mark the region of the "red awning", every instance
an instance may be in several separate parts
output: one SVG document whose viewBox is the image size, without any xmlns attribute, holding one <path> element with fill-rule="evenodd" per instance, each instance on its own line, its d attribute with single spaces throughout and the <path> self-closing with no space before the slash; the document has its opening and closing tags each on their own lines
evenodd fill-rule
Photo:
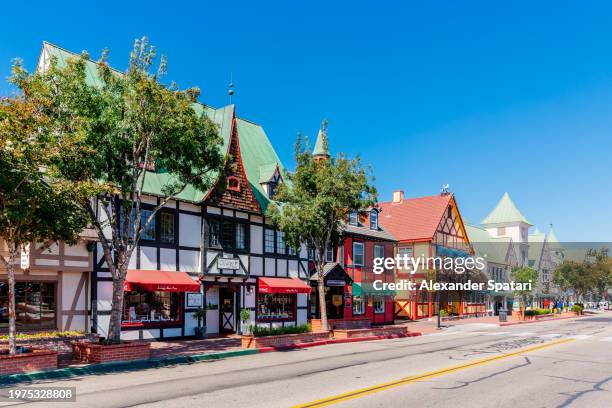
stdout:
<svg viewBox="0 0 612 408">
<path fill-rule="evenodd" d="M 311 293 L 311 287 L 303 281 L 297 278 L 259 278 L 258 283 L 258 289 L 259 293 L 272 294 L 277 293 L 282 294 Z"/>
<path fill-rule="evenodd" d="M 173 292 L 199 292 L 200 288 L 200 283 L 191 278 L 187 273 L 175 271 L 147 270 L 128 270 L 126 281 L 124 287 L 126 291 L 147 291 L 152 292 L 156 291 Z"/>
</svg>

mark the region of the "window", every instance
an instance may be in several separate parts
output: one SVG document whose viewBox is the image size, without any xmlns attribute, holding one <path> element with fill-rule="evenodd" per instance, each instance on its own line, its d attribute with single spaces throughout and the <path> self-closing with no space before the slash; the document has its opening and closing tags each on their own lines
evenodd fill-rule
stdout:
<svg viewBox="0 0 612 408">
<path fill-rule="evenodd" d="M 325 252 L 325 262 L 334 262 L 334 252 L 333 248 L 327 248 Z"/>
<path fill-rule="evenodd" d="M 131 291 L 124 294 L 124 307 L 123 311 L 122 324 L 127 325 L 136 323 L 143 324 L 176 323 L 181 321 L 181 316 L 182 312 L 181 307 L 181 294 L 178 292 L 139 292 Z"/>
<path fill-rule="evenodd" d="M 353 211 L 352 210 L 349 214 L 349 224 L 352 225 L 358 225 L 358 216 L 357 212 Z"/>
<path fill-rule="evenodd" d="M 285 254 L 286 252 L 285 237 L 285 233 L 281 231 L 277 231 L 276 234 L 277 238 L 276 245 L 276 252 L 280 254 Z"/>
<path fill-rule="evenodd" d="M 296 302 L 297 294 L 257 294 L 257 321 L 286 320 L 295 320 L 296 308 Z"/>
<path fill-rule="evenodd" d="M 264 244 L 265 242 L 265 252 L 270 253 L 274 253 L 275 249 L 275 234 L 274 230 L 269 229 L 265 229 Z"/>
<path fill-rule="evenodd" d="M 222 227 L 222 244 L 223 248 L 230 249 L 234 248 L 235 231 L 235 227 L 234 223 L 225 221 L 221 223 Z"/>
<path fill-rule="evenodd" d="M 209 246 L 212 247 L 219 247 L 220 245 L 220 221 L 216 220 L 210 220 L 209 222 L 208 220 L 209 232 Z"/>
<path fill-rule="evenodd" d="M 400 262 L 401 260 L 400 266 L 404 267 L 403 266 L 404 261 L 404 256 L 405 256 L 410 260 L 414 256 L 413 253 L 413 247 L 402 247 L 398 248 L 398 254 L 400 257 Z M 409 266 L 408 269 L 409 270 L 413 269 Z M 411 265 L 409 260 L 408 265 Z M 401 268 L 399 269 L 403 269 L 405 268 Z"/>
<path fill-rule="evenodd" d="M 233 191 L 240 192 L 240 184 L 238 178 L 234 176 L 229 176 L 227 179 L 227 190 Z"/>
<path fill-rule="evenodd" d="M 235 231 L 236 249 L 246 249 L 246 236 L 245 232 L 246 228 L 245 224 L 241 223 L 236 223 L 235 226 Z"/>
<path fill-rule="evenodd" d="M 354 242 L 353 245 L 353 261 L 354 265 L 359 266 L 363 266 L 364 264 L 364 244 L 361 242 Z"/>
<path fill-rule="evenodd" d="M 384 314 L 385 312 L 385 300 L 383 296 L 375 296 L 374 299 L 373 303 L 374 307 L 374 313 L 380 314 Z"/>
<path fill-rule="evenodd" d="M 384 258 L 384 246 L 382 245 L 374 245 L 374 258 Z"/>
<path fill-rule="evenodd" d="M 141 209 L 141 239 L 146 240 L 155 240 L 156 238 L 155 229 L 156 221 L 154 216 L 149 225 L 145 229 L 145 224 L 152 213 L 153 212 L 149 210 Z"/>
<path fill-rule="evenodd" d="M 273 199 L 276 193 L 277 186 L 277 182 L 272 181 L 268 183 L 268 198 Z"/>
<path fill-rule="evenodd" d="M 358 315 L 365 314 L 365 299 L 361 296 L 353 296 L 352 299 L 353 310 L 353 314 Z"/>
<path fill-rule="evenodd" d="M 378 211 L 376 210 L 372 210 L 370 213 L 370 229 L 377 230 L 378 228 Z"/>
<path fill-rule="evenodd" d="M 160 240 L 161 242 L 173 244 L 175 241 L 175 214 L 168 212 L 159 212 L 160 236 Z"/>
<path fill-rule="evenodd" d="M 55 283 L 49 282 L 17 282 L 15 285 L 15 300 L 16 322 L 17 330 L 30 329 L 54 329 L 57 327 L 56 322 L 56 296 Z M 8 312 L 8 282 L 0 282 L 0 328 L 8 328 L 9 319 Z"/>
<path fill-rule="evenodd" d="M 297 254 L 297 250 L 294 248 L 290 246 L 287 246 L 287 251 L 288 255 L 292 256 L 296 256 Z"/>
<path fill-rule="evenodd" d="M 506 234 L 506 228 L 504 227 L 498 227 L 497 230 L 497 234 L 498 236 L 502 236 Z"/>
</svg>

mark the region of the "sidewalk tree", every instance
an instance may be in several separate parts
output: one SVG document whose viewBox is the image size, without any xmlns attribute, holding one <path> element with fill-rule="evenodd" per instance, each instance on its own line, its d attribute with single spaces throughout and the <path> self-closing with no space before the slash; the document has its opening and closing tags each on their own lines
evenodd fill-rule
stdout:
<svg viewBox="0 0 612 408">
<path fill-rule="evenodd" d="M 513 269 L 512 274 L 512 278 L 515 283 L 519 285 L 519 282 L 524 289 L 518 290 L 514 290 L 514 295 L 519 298 L 522 317 L 524 320 L 525 313 L 525 309 L 527 302 L 530 298 L 537 284 L 537 271 L 528 267 L 524 266 L 522 267 L 518 267 Z M 525 289 L 528 287 L 527 284 L 531 284 L 530 289 Z"/>
<path fill-rule="evenodd" d="M 69 244 L 77 242 L 78 234 L 86 227 L 86 215 L 74 202 L 80 200 L 86 192 L 76 185 L 62 183 L 49 174 L 43 172 L 58 153 L 53 135 L 48 126 L 49 122 L 41 106 L 31 100 L 27 93 L 14 97 L 0 100 L 0 238 L 6 246 L 6 252 L 0 252 L 0 263 L 7 271 L 8 283 L 9 353 L 16 354 L 16 325 L 15 274 L 16 264 L 23 251 L 28 251 L 29 245 L 63 240 Z"/>
<path fill-rule="evenodd" d="M 288 181 L 279 185 L 275 198 L 277 204 L 269 206 L 269 214 L 276 226 L 286 233 L 287 242 L 295 248 L 299 247 L 301 243 L 308 243 L 314 251 L 314 262 L 316 269 L 321 321 L 323 330 L 328 330 L 323 274 L 323 268 L 325 264 L 325 249 L 339 246 L 344 223 L 349 212 L 356 212 L 361 216 L 365 215 L 366 210 L 376 204 L 376 191 L 372 184 L 373 179 L 362 166 L 359 158 L 350 159 L 340 155 L 335 158 L 314 158 L 308 143 L 298 136 L 295 149 L 296 170 L 288 175 Z M 327 139 L 324 125 L 322 134 L 325 153 L 327 151 Z"/>
<path fill-rule="evenodd" d="M 161 80 L 167 68 L 164 57 L 157 63 L 155 48 L 144 38 L 135 42 L 127 70 L 121 73 L 108 67 L 106 51 L 97 64 L 97 79 L 89 82 L 85 71 L 90 60 L 86 53 L 68 60 L 61 68 L 54 58 L 44 72 L 29 74 L 18 65 L 13 80 L 24 93 L 33 93 L 45 105 L 63 148 L 62 156 L 53 163 L 53 169 L 68 183 L 87 182 L 96 184 L 101 190 L 94 199 L 83 200 L 78 204 L 89 214 L 91 224 L 97 233 L 105 261 L 113 278 L 113 294 L 107 342 L 120 342 L 124 289 L 128 266 L 134 250 L 161 208 L 188 188 L 204 192 L 214 183 L 225 161 L 220 148 L 222 141 L 215 124 L 204 114 L 198 114 L 194 107 L 200 91 L 196 88 L 180 91 L 175 84 L 166 85 Z M 149 211 L 143 211 L 143 197 L 148 193 L 146 179 L 156 177 L 159 203 Z M 77 133 L 78 138 L 60 137 Z"/>
<path fill-rule="evenodd" d="M 595 276 L 596 268 L 591 262 L 563 261 L 556 269 L 553 275 L 553 282 L 565 291 L 573 290 L 576 297 L 575 301 L 581 301 L 585 295 L 596 287 L 596 280 Z"/>
</svg>

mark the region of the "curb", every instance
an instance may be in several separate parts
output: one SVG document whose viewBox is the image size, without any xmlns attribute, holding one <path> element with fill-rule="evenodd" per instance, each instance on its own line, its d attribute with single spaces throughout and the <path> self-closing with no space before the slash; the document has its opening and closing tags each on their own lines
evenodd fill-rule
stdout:
<svg viewBox="0 0 612 408">
<path fill-rule="evenodd" d="M 587 316 L 581 315 L 583 316 L 578 316 L 558 317 L 550 319 L 532 320 L 525 321 L 511 322 L 499 323 L 497 324 L 501 327 L 515 325 L 527 324 L 538 323 L 563 320 L 570 319 L 574 319 L 586 317 Z"/>
<path fill-rule="evenodd" d="M 298 349 L 307 348 L 325 345 L 348 343 L 380 340 L 389 339 L 395 339 L 400 338 L 421 336 L 423 334 L 419 332 L 412 332 L 406 335 L 371 336 L 341 339 L 334 339 L 318 341 L 306 343 L 302 343 L 289 346 L 277 347 L 264 347 L 257 349 L 261 353 L 284 351 L 288 351 Z"/>
<path fill-rule="evenodd" d="M 259 353 L 259 349 L 242 350 L 214 353 L 164 357 L 136 360 L 93 364 L 82 367 L 71 367 L 53 370 L 9 375 L 0 377 L 0 385 L 8 385 L 25 382 L 31 382 L 41 380 L 73 378 L 73 377 L 118 372 L 124 372 L 141 370 L 151 368 L 158 368 L 172 365 L 185 364 L 189 364 L 201 361 L 212 360 L 255 354 Z"/>
</svg>

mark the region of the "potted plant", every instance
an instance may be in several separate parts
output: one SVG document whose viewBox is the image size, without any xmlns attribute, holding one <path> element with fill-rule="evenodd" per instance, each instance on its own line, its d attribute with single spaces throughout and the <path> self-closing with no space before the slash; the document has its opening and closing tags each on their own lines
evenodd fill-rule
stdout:
<svg viewBox="0 0 612 408">
<path fill-rule="evenodd" d="M 246 324 L 246 323 L 250 318 L 250 310 L 242 308 L 240 312 L 239 317 L 242 324 L 241 325 L 241 332 L 245 333 L 244 332 L 242 329 Z M 248 327 L 247 329 L 247 333 L 249 331 Z"/>
<path fill-rule="evenodd" d="M 193 313 L 194 318 L 196 318 L 198 322 L 197 326 L 194 330 L 195 336 L 197 339 L 201 339 L 206 338 L 206 326 L 202 326 L 202 323 L 205 315 L 206 309 L 199 307 Z"/>
</svg>

